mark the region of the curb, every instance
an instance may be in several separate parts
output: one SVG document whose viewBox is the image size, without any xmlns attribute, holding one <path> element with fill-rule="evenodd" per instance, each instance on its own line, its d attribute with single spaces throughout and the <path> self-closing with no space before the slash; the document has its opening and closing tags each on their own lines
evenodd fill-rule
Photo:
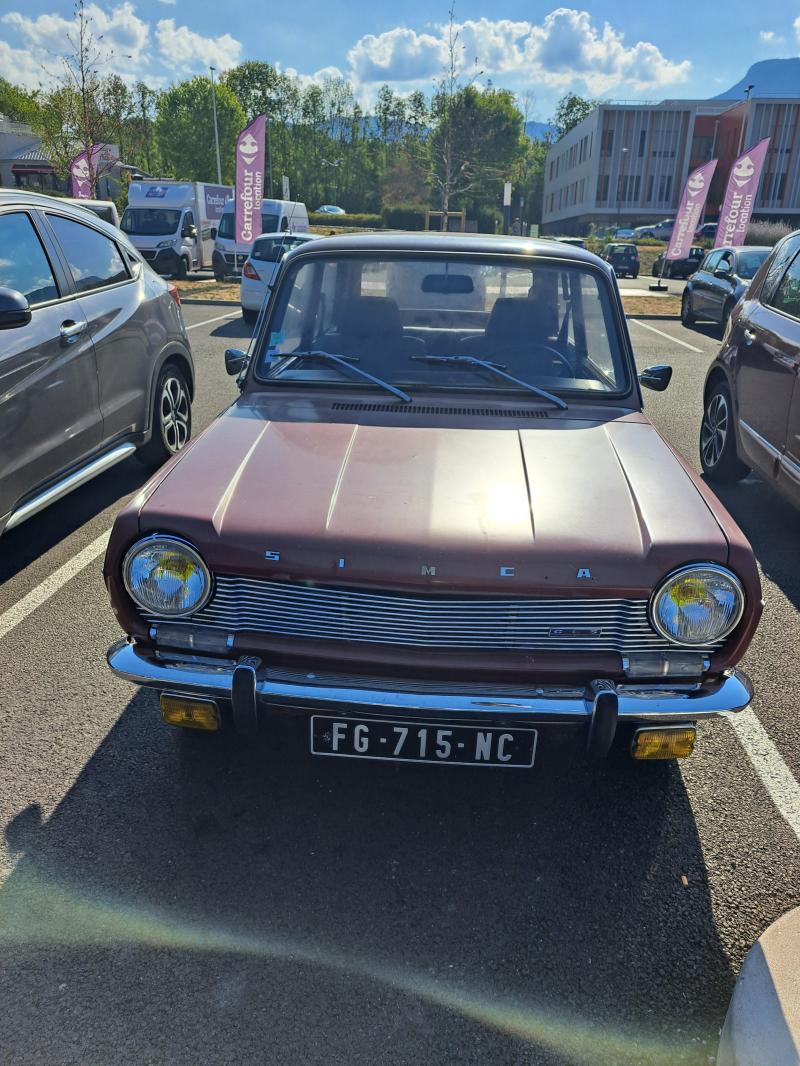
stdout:
<svg viewBox="0 0 800 1066">
<path fill-rule="evenodd" d="M 630 319 L 670 321 L 676 321 L 680 322 L 680 314 L 666 314 L 662 315 L 650 314 L 630 314 L 626 312 L 625 315 L 626 320 Z"/>
<path fill-rule="evenodd" d="M 240 306 L 239 301 L 224 300 L 202 299 L 191 297 L 181 297 L 181 305 L 219 306 L 231 306 L 236 307 Z"/>
</svg>

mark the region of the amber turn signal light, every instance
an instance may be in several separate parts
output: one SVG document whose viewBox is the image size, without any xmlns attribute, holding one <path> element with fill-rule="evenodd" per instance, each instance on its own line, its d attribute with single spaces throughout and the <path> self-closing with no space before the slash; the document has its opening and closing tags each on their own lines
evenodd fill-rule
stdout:
<svg viewBox="0 0 800 1066">
<path fill-rule="evenodd" d="M 632 740 L 631 753 L 635 759 L 646 760 L 657 760 L 685 758 L 691 755 L 695 746 L 696 732 L 695 726 L 689 727 L 663 728 L 646 728 L 637 730 Z"/>
<path fill-rule="evenodd" d="M 192 729 L 214 731 L 220 729 L 220 721 L 218 709 L 213 701 L 197 699 L 162 693 L 160 697 L 160 707 L 163 721 L 170 725 Z"/>
</svg>

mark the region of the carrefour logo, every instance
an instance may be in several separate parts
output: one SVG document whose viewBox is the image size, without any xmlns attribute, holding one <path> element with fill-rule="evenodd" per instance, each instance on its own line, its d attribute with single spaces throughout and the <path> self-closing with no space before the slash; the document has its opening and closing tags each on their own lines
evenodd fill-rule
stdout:
<svg viewBox="0 0 800 1066">
<path fill-rule="evenodd" d="M 733 177 L 737 186 L 741 187 L 746 184 L 753 176 L 755 171 L 755 167 L 749 156 L 744 156 L 736 165 L 733 170 Z"/>
<path fill-rule="evenodd" d="M 89 167 L 87 159 L 84 156 L 73 163 L 72 170 L 72 175 L 80 182 L 88 181 L 90 176 Z"/>
<path fill-rule="evenodd" d="M 702 173 L 697 172 L 688 182 L 688 188 L 690 196 L 696 196 L 704 189 L 705 183 L 705 179 Z"/>
<path fill-rule="evenodd" d="M 251 133 L 247 132 L 241 140 L 238 147 L 239 152 L 246 164 L 251 165 L 259 151 L 258 143 Z"/>
</svg>

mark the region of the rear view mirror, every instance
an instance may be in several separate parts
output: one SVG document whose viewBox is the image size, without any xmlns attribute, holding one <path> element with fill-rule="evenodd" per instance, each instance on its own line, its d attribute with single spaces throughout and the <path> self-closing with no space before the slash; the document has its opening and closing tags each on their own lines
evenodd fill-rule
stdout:
<svg viewBox="0 0 800 1066">
<path fill-rule="evenodd" d="M 225 364 L 226 372 L 231 376 L 238 375 L 244 368 L 247 361 L 247 357 L 246 353 L 238 349 L 230 348 L 225 350 Z"/>
<path fill-rule="evenodd" d="M 12 329 L 21 327 L 28 324 L 31 320 L 32 315 L 27 298 L 21 292 L 8 288 L 0 287 L 0 329 Z"/>
<path fill-rule="evenodd" d="M 430 274 L 423 278 L 421 288 L 424 293 L 446 294 L 450 295 L 461 294 L 471 294 L 474 290 L 473 280 L 469 275 L 451 274 Z"/>
<path fill-rule="evenodd" d="M 657 392 L 664 392 L 670 383 L 672 375 L 672 367 L 668 365 L 660 364 L 644 369 L 639 376 L 639 380 L 642 386 Z"/>
</svg>

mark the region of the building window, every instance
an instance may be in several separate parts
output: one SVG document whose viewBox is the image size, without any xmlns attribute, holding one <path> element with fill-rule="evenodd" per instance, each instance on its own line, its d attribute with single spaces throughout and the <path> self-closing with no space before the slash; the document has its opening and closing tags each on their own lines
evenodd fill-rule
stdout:
<svg viewBox="0 0 800 1066">
<path fill-rule="evenodd" d="M 613 129 L 603 130 L 601 144 L 601 156 L 609 156 L 613 150 L 614 133 Z"/>
<path fill-rule="evenodd" d="M 645 149 L 647 133 L 646 129 L 642 129 L 640 132 L 639 141 L 638 151 L 638 155 L 641 159 L 645 153 Z"/>
<path fill-rule="evenodd" d="M 606 173 L 605 175 L 599 175 L 597 182 L 597 203 L 604 203 L 608 201 L 609 183 L 609 177 Z"/>
</svg>

